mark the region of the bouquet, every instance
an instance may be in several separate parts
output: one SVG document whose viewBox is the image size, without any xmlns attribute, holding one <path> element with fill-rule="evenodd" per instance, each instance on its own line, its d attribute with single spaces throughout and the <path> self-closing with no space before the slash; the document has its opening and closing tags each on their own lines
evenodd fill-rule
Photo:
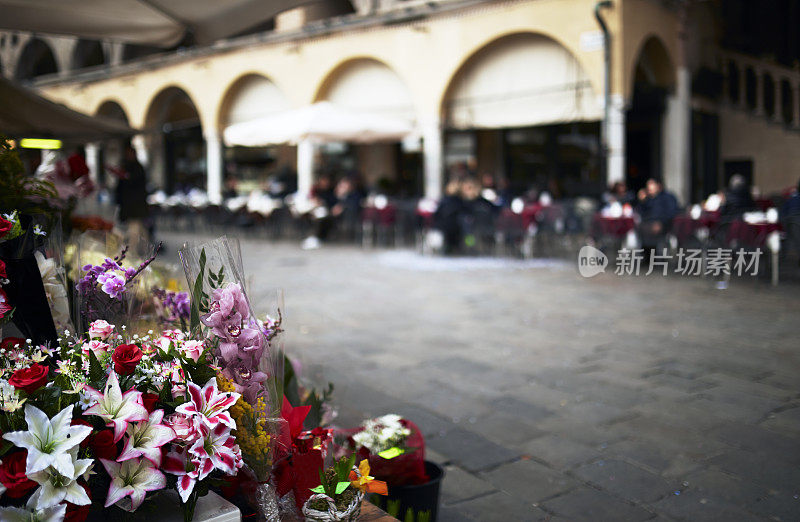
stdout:
<svg viewBox="0 0 800 522">
<path fill-rule="evenodd" d="M 359 456 L 368 460 L 376 477 L 386 481 L 391 485 L 402 485 L 421 484 L 430 480 L 425 471 L 425 448 L 424 439 L 420 430 L 414 423 L 395 414 L 388 414 L 381 417 L 366 420 L 351 438 L 351 442 Z"/>
<path fill-rule="evenodd" d="M 206 343 L 174 330 L 140 336 L 102 320 L 91 322 L 87 336 L 72 336 L 66 331 L 55 347 L 37 346 L 24 339 L 5 339 L 0 350 L 0 430 L 3 434 L 1 483 L 4 491 L 0 519 L 60 520 L 69 515 L 71 520 L 84 520 L 95 507 L 116 508 L 134 512 L 151 492 L 175 487 L 184 503 L 185 520 L 191 520 L 196 499 L 208 489 L 210 477 L 235 474 L 242 465 L 241 451 L 231 431 L 236 427 L 229 411 L 239 398 L 239 393 L 219 390 Z"/>
</svg>

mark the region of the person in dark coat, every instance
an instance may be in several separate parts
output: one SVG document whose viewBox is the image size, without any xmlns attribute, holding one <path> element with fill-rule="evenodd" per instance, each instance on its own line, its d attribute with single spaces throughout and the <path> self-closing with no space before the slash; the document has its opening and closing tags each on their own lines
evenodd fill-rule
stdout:
<svg viewBox="0 0 800 522">
<path fill-rule="evenodd" d="M 457 252 L 461 246 L 462 238 L 462 229 L 460 220 L 464 207 L 464 203 L 461 197 L 461 181 L 458 179 L 451 179 L 445 188 L 445 195 L 440 201 L 437 209 L 434 214 L 434 227 L 443 233 L 444 239 L 444 246 L 445 254 L 452 254 Z"/>
<path fill-rule="evenodd" d="M 141 239 L 147 237 L 144 220 L 148 217 L 147 194 L 147 180 L 145 171 L 138 159 L 134 148 L 129 143 L 125 149 L 123 165 L 121 169 L 115 171 L 119 178 L 115 193 L 115 198 L 119 208 L 119 220 L 127 226 L 127 237 L 130 247 L 137 251 L 144 245 L 140 245 Z"/>
<path fill-rule="evenodd" d="M 720 210 L 722 217 L 728 221 L 741 218 L 744 213 L 755 209 L 755 204 L 751 195 L 745 179 L 741 174 L 734 174 L 729 181 L 729 187 L 725 194 L 725 201 Z"/>
<path fill-rule="evenodd" d="M 660 181 L 652 178 L 647 181 L 646 189 L 641 189 L 638 194 L 639 203 L 637 209 L 641 219 L 639 227 L 639 234 L 643 247 L 648 249 L 657 247 L 658 243 L 670 231 L 673 221 L 679 210 L 677 199 L 674 195 L 664 189 Z"/>
</svg>

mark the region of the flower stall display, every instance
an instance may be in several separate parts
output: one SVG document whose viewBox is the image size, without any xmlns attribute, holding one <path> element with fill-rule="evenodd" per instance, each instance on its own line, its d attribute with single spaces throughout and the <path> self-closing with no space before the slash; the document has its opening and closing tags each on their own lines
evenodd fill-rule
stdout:
<svg viewBox="0 0 800 522">
<path fill-rule="evenodd" d="M 40 517 L 55 517 L 90 504 L 93 511 L 113 507 L 131 512 L 140 507 L 150 493 L 172 487 L 178 491 L 185 507 L 186 520 L 190 520 L 197 498 L 208 491 L 210 477 L 236 474 L 243 464 L 241 451 L 233 434 L 236 425 L 230 411 L 241 395 L 237 392 L 219 389 L 209 350 L 203 344 L 176 330 L 141 336 L 127 334 L 124 328 L 99 320 L 91 323 L 87 337 L 63 335 L 56 347 L 35 346 L 27 340 L 13 339 L 4 341 L 0 350 L 0 429 L 3 433 L 1 481 L 4 489 L 0 520 L 13 516 L 17 509 L 31 509 Z M 32 484 L 19 476 L 22 469 Z"/>
</svg>

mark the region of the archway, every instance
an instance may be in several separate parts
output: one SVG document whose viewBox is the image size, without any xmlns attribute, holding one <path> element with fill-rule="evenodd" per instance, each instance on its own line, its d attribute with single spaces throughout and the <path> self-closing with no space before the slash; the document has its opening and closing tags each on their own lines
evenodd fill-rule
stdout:
<svg viewBox="0 0 800 522">
<path fill-rule="evenodd" d="M 96 158 L 88 158 L 89 150 L 87 146 L 87 160 L 97 167 L 93 170 L 96 176 L 96 181 L 102 186 L 107 186 L 109 181 L 106 172 L 106 166 L 112 166 L 117 167 L 122 165 L 123 161 L 125 140 L 115 139 L 96 144 Z M 113 100 L 108 100 L 99 105 L 95 115 L 105 118 L 129 124 L 129 120 L 126 113 L 119 103 Z"/>
<path fill-rule="evenodd" d="M 633 77 L 633 94 L 629 110 L 626 115 L 626 182 L 629 189 L 635 192 L 644 187 L 648 178 L 652 177 L 661 178 L 663 174 L 662 169 L 662 128 L 667 97 L 675 88 L 675 68 L 663 43 L 656 37 L 650 37 L 643 44 L 636 62 Z"/>
<path fill-rule="evenodd" d="M 91 40 L 80 40 L 75 46 L 72 57 L 72 69 L 79 69 L 103 65 L 106 61 L 106 57 L 102 45 L 99 41 Z"/>
<path fill-rule="evenodd" d="M 326 101 L 358 112 L 374 114 L 414 124 L 417 119 L 415 105 L 410 91 L 400 76 L 391 68 L 381 61 L 368 57 L 348 59 L 336 67 L 325 77 L 317 91 L 315 101 Z M 423 166 L 419 139 L 411 138 L 402 142 L 359 144 L 329 144 L 321 148 L 322 168 L 332 174 L 357 173 L 366 185 L 383 193 L 399 196 L 420 196 L 423 190 Z"/>
<path fill-rule="evenodd" d="M 514 194 L 532 189 L 552 191 L 556 196 L 594 193 L 602 189 L 599 164 L 599 133 L 602 111 L 588 76 L 574 55 L 560 43 L 542 34 L 516 33 L 496 39 L 477 51 L 464 62 L 453 77 L 443 99 L 442 116 L 445 128 L 444 162 L 451 175 L 480 174 L 489 183 L 508 184 L 508 190 Z"/>
<path fill-rule="evenodd" d="M 54 55 L 49 45 L 44 41 L 38 38 L 32 38 L 25 46 L 18 59 L 15 75 L 16 79 L 22 81 L 27 81 L 32 80 L 40 76 L 58 73 L 58 67 Z"/>
<path fill-rule="evenodd" d="M 162 90 L 153 98 L 146 113 L 145 124 L 147 131 L 147 146 L 149 154 L 149 164 L 152 178 L 169 193 L 177 191 L 186 192 L 194 188 L 206 189 L 206 160 L 205 143 L 202 131 L 201 122 L 196 106 L 185 90 L 172 85 Z"/>
<path fill-rule="evenodd" d="M 288 145 L 272 145 L 263 147 L 225 147 L 223 151 L 224 197 L 231 197 L 264 188 L 274 197 L 282 197 L 297 190 L 296 166 L 296 147 Z M 238 78 L 227 90 L 222 100 L 218 114 L 218 123 L 220 136 L 228 126 L 265 117 L 288 110 L 292 107 L 283 92 L 269 79 L 259 74 L 251 73 Z"/>
</svg>

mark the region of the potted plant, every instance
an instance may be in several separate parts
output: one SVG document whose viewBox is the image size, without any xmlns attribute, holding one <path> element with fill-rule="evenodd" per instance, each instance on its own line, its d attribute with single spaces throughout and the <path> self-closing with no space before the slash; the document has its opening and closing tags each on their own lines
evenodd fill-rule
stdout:
<svg viewBox="0 0 800 522">
<path fill-rule="evenodd" d="M 307 521 L 316 522 L 343 522 L 356 521 L 360 515 L 362 501 L 366 493 L 386 494 L 386 482 L 375 480 L 370 474 L 370 468 L 368 460 L 362 460 L 357 469 L 354 465 L 356 460 L 355 454 L 339 459 L 333 466 L 319 471 L 320 485 L 310 490 L 314 493 L 304 504 L 302 511 Z"/>
<path fill-rule="evenodd" d="M 370 499 L 392 515 L 402 520 L 434 522 L 437 518 L 440 492 L 440 485 L 444 475 L 444 469 L 436 463 L 425 460 L 425 447 L 423 435 L 414 423 L 395 414 L 389 414 L 381 417 L 366 420 L 356 433 L 351 436 L 351 442 L 360 458 L 368 459 L 374 476 L 388 483 L 388 495 L 383 503 L 376 498 Z"/>
</svg>

